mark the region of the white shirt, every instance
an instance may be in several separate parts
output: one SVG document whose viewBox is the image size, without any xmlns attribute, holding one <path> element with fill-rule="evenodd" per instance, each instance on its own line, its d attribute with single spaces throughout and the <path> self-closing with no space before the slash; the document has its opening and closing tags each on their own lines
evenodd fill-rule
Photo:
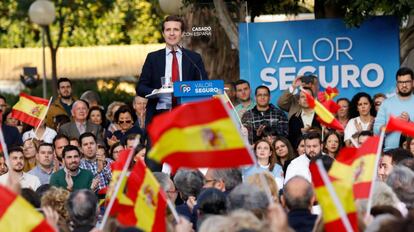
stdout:
<svg viewBox="0 0 414 232">
<path fill-rule="evenodd" d="M 301 114 L 301 118 L 303 122 L 305 128 L 307 126 L 312 126 L 312 123 L 315 113 L 313 110 L 311 112 L 307 113 L 305 113 L 302 109 Z"/>
<path fill-rule="evenodd" d="M 39 186 L 41 185 L 40 180 L 36 176 L 26 173 L 23 172 L 23 174 L 20 178 L 19 181 L 22 189 L 23 188 L 29 188 L 33 190 L 34 191 L 36 191 Z M 7 185 L 7 184 L 9 173 L 7 173 L 5 174 L 0 176 L 0 184 Z"/>
<path fill-rule="evenodd" d="M 28 139 L 34 138 L 40 140 L 41 140 L 47 143 L 53 143 L 53 140 L 57 134 L 56 131 L 48 127 L 46 127 L 45 131 L 42 136 L 41 138 L 37 138 L 34 132 L 34 129 L 25 132 L 22 137 L 22 140 L 25 141 Z"/>
<path fill-rule="evenodd" d="M 344 131 L 344 141 L 351 139 L 352 135 L 354 135 L 357 131 L 357 127 L 356 129 L 355 122 L 362 124 L 361 125 L 363 130 L 367 130 L 370 124 L 370 122 L 366 123 L 362 122 L 359 116 L 358 117 L 350 119 L 347 124 Z"/>
<path fill-rule="evenodd" d="M 300 156 L 292 160 L 287 169 L 285 177 L 284 184 L 286 184 L 288 180 L 295 176 L 301 176 L 308 180 L 308 181 L 312 183 L 311 174 L 309 169 L 310 159 L 305 155 L 300 155 Z"/>
<path fill-rule="evenodd" d="M 172 65 L 173 57 L 172 50 L 167 47 L 166 48 L 166 55 L 165 60 L 166 58 L 165 67 L 165 73 L 164 77 L 168 77 L 171 82 L 172 80 Z M 171 94 L 164 94 L 159 97 L 159 100 L 156 107 L 157 110 L 166 109 L 171 109 L 172 105 L 172 98 Z M 181 49 L 177 49 L 179 50 L 176 50 L 176 55 L 178 63 L 179 75 L 179 79 L 181 82 L 182 78 L 182 53 Z"/>
</svg>

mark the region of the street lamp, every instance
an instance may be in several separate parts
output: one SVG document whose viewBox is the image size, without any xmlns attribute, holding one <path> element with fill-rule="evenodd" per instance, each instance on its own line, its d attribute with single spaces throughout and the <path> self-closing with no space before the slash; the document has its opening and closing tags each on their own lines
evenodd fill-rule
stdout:
<svg viewBox="0 0 414 232">
<path fill-rule="evenodd" d="M 43 98 L 47 98 L 46 74 L 46 70 L 45 49 L 45 37 L 46 27 L 54 21 L 55 17 L 55 9 L 54 5 L 51 1 L 45 0 L 37 0 L 31 4 L 29 10 L 29 16 L 31 21 L 41 26 L 42 28 L 42 37 L 43 59 Z"/>
</svg>

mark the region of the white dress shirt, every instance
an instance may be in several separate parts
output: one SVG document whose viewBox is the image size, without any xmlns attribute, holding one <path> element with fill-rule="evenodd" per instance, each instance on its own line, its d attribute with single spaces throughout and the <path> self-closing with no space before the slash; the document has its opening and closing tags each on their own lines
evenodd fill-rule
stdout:
<svg viewBox="0 0 414 232">
<path fill-rule="evenodd" d="M 166 48 L 166 54 L 165 61 L 166 59 L 165 66 L 165 73 L 164 77 L 168 77 L 171 82 L 172 80 L 172 65 L 173 57 L 172 50 L 167 47 Z M 156 107 L 157 110 L 167 109 L 171 109 L 172 107 L 172 95 L 170 94 L 164 94 L 159 97 L 159 100 Z M 176 50 L 176 55 L 178 63 L 179 75 L 179 79 L 181 82 L 182 78 L 182 53 L 181 49 L 177 49 L 179 50 Z"/>
<path fill-rule="evenodd" d="M 23 188 L 30 188 L 34 191 L 36 191 L 39 186 L 41 185 L 40 180 L 36 176 L 23 172 L 23 173 L 19 180 L 22 189 Z M 7 185 L 7 184 L 9 173 L 7 173 L 5 174 L 0 176 L 0 184 Z"/>
<path fill-rule="evenodd" d="M 288 180 L 295 176 L 301 176 L 308 180 L 308 181 L 312 183 L 311 174 L 309 169 L 310 159 L 305 155 L 300 155 L 300 156 L 292 160 L 287 169 L 285 177 L 284 184 L 286 184 Z"/>
</svg>

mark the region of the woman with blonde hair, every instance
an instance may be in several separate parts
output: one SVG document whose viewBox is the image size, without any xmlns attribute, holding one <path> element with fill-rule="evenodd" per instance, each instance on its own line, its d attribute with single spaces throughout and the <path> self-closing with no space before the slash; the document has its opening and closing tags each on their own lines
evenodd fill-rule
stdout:
<svg viewBox="0 0 414 232">
<path fill-rule="evenodd" d="M 24 166 L 23 170 L 24 172 L 28 172 L 33 169 L 36 165 L 36 157 L 39 141 L 35 139 L 29 138 L 23 142 L 23 152 L 25 161 L 24 162 Z"/>
<path fill-rule="evenodd" d="M 41 198 L 41 208 L 49 206 L 50 207 L 58 213 L 59 217 L 58 223 L 59 231 L 70 231 L 69 226 L 70 219 L 69 214 L 68 207 L 66 203 L 69 198 L 70 192 L 65 189 L 52 186 L 50 189 L 45 192 Z"/>
<path fill-rule="evenodd" d="M 263 173 L 257 173 L 248 177 L 247 179 L 247 183 L 253 185 L 257 186 L 262 191 L 266 192 L 265 188 L 268 188 L 271 194 L 274 203 L 278 203 L 279 201 L 279 189 L 278 185 L 275 180 L 275 179 L 270 173 L 266 172 L 261 172 Z"/>
</svg>

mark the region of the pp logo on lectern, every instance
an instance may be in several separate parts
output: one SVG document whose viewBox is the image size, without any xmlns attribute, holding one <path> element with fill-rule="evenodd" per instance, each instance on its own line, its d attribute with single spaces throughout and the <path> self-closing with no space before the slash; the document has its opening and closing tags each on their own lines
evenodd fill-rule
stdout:
<svg viewBox="0 0 414 232">
<path fill-rule="evenodd" d="M 180 87 L 180 91 L 184 93 L 187 93 L 191 91 L 191 87 L 189 85 L 185 84 L 181 84 Z"/>
</svg>

